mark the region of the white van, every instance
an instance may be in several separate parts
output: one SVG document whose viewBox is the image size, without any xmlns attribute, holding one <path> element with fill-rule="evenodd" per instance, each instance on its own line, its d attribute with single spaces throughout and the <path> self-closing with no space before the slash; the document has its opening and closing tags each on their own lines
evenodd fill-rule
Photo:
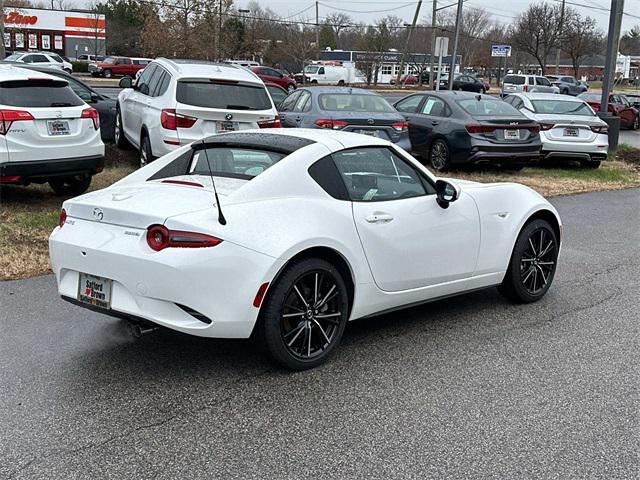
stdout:
<svg viewBox="0 0 640 480">
<path fill-rule="evenodd" d="M 326 65 L 307 65 L 304 70 L 304 83 L 318 84 L 323 85 L 341 85 L 359 83 L 365 83 L 365 78 L 358 70 L 353 67 Z M 297 83 L 303 83 L 303 78 L 302 73 L 294 75 Z"/>
</svg>

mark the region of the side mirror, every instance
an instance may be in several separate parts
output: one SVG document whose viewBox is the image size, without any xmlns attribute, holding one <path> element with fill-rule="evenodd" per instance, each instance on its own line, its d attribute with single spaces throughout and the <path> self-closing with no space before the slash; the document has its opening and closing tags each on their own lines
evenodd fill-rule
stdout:
<svg viewBox="0 0 640 480">
<path fill-rule="evenodd" d="M 91 92 L 90 97 L 90 102 L 93 103 L 97 103 L 100 99 L 101 101 L 101 96 L 98 94 L 94 92 Z"/>
<path fill-rule="evenodd" d="M 122 88 L 133 88 L 133 81 L 132 77 L 128 76 L 125 76 L 119 80 L 119 87 Z"/>
<path fill-rule="evenodd" d="M 435 186 L 436 192 L 437 202 L 440 207 L 444 209 L 448 208 L 450 203 L 458 199 L 459 193 L 455 186 L 447 181 L 441 180 L 437 180 Z"/>
</svg>

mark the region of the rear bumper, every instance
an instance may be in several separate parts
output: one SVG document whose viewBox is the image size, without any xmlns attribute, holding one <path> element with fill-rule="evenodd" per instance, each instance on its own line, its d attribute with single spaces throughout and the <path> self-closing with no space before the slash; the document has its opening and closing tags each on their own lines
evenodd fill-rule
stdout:
<svg viewBox="0 0 640 480">
<path fill-rule="evenodd" d="M 607 135 L 598 135 L 599 138 L 592 142 L 569 142 L 555 141 L 544 138 L 542 146 L 541 158 L 545 159 L 560 158 L 583 160 L 603 160 L 607 158 L 608 150 L 608 142 Z"/>
<path fill-rule="evenodd" d="M 535 143 L 523 145 L 501 145 L 487 142 L 477 141 L 472 141 L 471 147 L 465 160 L 460 158 L 458 162 L 454 159 L 453 163 L 468 163 L 479 165 L 484 164 L 526 164 L 539 159 L 541 144 L 539 141 Z"/>
<path fill-rule="evenodd" d="M 95 155 L 93 156 L 81 157 L 66 159 L 45 160 L 31 161 L 7 162 L 0 165 L 0 177 L 9 178 L 13 179 L 9 182 L 4 183 L 26 184 L 39 181 L 46 181 L 51 178 L 84 174 L 91 175 L 98 173 L 104 168 L 104 155 Z"/>
<path fill-rule="evenodd" d="M 145 229 L 107 224 L 69 217 L 65 226 L 55 228 L 49 239 L 49 252 L 60 295 L 64 299 L 77 304 L 80 271 L 112 280 L 110 309 L 96 309 L 106 315 L 145 321 L 195 336 L 225 338 L 246 338 L 250 336 L 259 313 L 253 302 L 260 285 L 271 280 L 284 262 L 237 245 L 231 242 L 224 242 L 213 248 L 191 249 L 168 249 L 155 253 L 145 244 Z M 91 305 L 81 304 L 80 306 L 96 311 Z"/>
</svg>

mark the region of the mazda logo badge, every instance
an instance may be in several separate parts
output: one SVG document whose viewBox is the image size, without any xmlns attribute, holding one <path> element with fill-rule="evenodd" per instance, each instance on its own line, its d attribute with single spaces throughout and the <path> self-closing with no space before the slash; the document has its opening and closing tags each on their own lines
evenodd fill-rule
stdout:
<svg viewBox="0 0 640 480">
<path fill-rule="evenodd" d="M 228 121 L 229 121 L 233 119 L 233 115 L 230 113 L 229 113 L 225 115 L 225 119 Z"/>
<path fill-rule="evenodd" d="M 103 211 L 99 208 L 94 208 L 93 212 L 92 213 L 93 217 L 98 221 L 102 221 L 104 216 L 104 215 Z"/>
<path fill-rule="evenodd" d="M 374 123 L 374 119 L 368 119 L 367 122 L 369 125 L 373 125 Z"/>
</svg>

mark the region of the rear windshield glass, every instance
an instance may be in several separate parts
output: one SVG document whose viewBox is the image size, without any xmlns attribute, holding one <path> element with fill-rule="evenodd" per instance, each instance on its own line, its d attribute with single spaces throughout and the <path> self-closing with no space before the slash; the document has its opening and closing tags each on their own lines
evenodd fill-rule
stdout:
<svg viewBox="0 0 640 480">
<path fill-rule="evenodd" d="M 207 80 L 206 82 L 186 81 L 178 82 L 176 96 L 178 102 L 189 105 L 208 108 L 242 110 L 267 110 L 273 107 L 265 87 L 257 85 L 215 83 Z"/>
<path fill-rule="evenodd" d="M 508 75 L 504 77 L 503 83 L 513 84 L 517 85 L 521 85 L 525 84 L 525 77 L 521 76 L 518 76 Z"/>
<path fill-rule="evenodd" d="M 332 111 L 365 112 L 379 112 L 386 113 L 395 111 L 391 105 L 384 99 L 376 95 L 364 94 L 333 93 L 331 94 L 322 94 L 318 97 L 321 110 Z"/>
<path fill-rule="evenodd" d="M 237 178 L 250 180 L 263 172 L 286 156 L 285 154 L 263 150 L 241 148 L 221 147 L 210 147 L 203 150 L 198 150 L 194 152 L 189 172 L 190 174 L 199 175 L 208 175 L 212 174 L 215 176 Z"/>
<path fill-rule="evenodd" d="M 21 80 L 19 81 L 8 81 L 0 83 L 0 104 L 9 106 L 28 107 L 58 107 L 79 106 L 85 104 L 73 91 L 65 81 L 47 80 Z"/>
<path fill-rule="evenodd" d="M 574 115 L 591 116 L 595 115 L 591 108 L 585 102 L 550 100 L 532 100 L 535 113 L 570 115 Z"/>
<path fill-rule="evenodd" d="M 485 98 L 478 99 L 474 98 L 468 98 L 470 99 L 458 100 L 457 103 L 460 107 L 468 113 L 474 116 L 493 116 L 498 115 L 521 116 L 521 114 L 513 107 L 504 101 Z"/>
</svg>

